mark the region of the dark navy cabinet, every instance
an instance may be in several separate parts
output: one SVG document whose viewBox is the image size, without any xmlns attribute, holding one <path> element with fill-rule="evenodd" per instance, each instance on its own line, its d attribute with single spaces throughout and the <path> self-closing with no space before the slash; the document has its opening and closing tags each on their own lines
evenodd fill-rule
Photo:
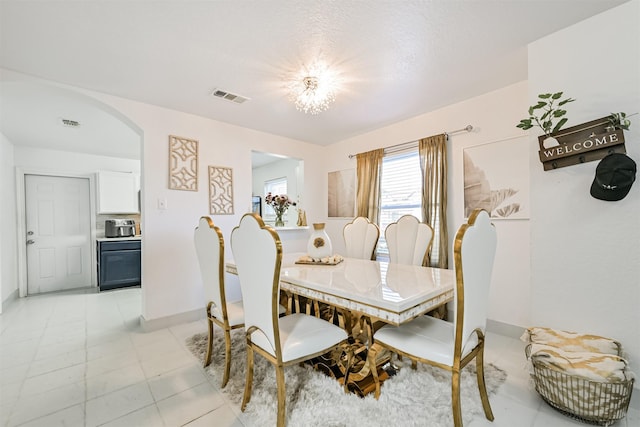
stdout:
<svg viewBox="0 0 640 427">
<path fill-rule="evenodd" d="M 104 240 L 98 242 L 97 248 L 98 272 L 98 284 L 100 291 L 132 286 L 139 286 L 141 283 L 141 240 L 122 240 L 114 241 Z"/>
</svg>

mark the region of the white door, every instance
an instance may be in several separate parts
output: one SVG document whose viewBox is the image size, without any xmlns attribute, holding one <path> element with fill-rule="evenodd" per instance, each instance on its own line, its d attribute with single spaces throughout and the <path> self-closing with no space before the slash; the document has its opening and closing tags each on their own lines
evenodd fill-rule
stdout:
<svg viewBox="0 0 640 427">
<path fill-rule="evenodd" d="M 33 294 L 91 286 L 90 225 L 90 213 L 89 178 L 80 178 L 34 175 L 25 175 L 26 224 L 27 272 L 27 294 Z"/>
</svg>

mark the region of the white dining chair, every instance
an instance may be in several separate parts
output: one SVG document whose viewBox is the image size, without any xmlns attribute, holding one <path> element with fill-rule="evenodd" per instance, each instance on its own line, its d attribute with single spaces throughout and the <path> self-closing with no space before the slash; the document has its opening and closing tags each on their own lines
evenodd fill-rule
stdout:
<svg viewBox="0 0 640 427">
<path fill-rule="evenodd" d="M 261 217 L 253 213 L 247 213 L 242 217 L 239 225 L 233 229 L 231 236 L 231 245 L 243 295 L 245 311 L 245 325 L 247 348 L 247 364 L 245 388 L 241 408 L 243 412 L 251 398 L 254 361 L 254 351 L 273 364 L 276 370 L 277 394 L 277 427 L 285 426 L 285 399 L 286 395 L 284 367 L 314 358 L 346 343 L 347 333 L 336 325 L 314 316 L 301 313 L 297 313 L 279 317 L 280 274 L 282 259 L 282 246 L 279 236 L 273 228 L 265 225 Z M 347 363 L 347 375 L 350 368 Z"/>
<path fill-rule="evenodd" d="M 490 283 L 497 242 L 496 231 L 486 211 L 477 209 L 470 216 L 467 224 L 463 224 L 457 232 L 454 242 L 454 256 L 456 283 L 454 294 L 456 314 L 452 323 L 429 316 L 422 316 L 399 326 L 385 325 L 373 334 L 375 343 L 397 354 L 450 371 L 452 376 L 452 408 L 455 427 L 462 427 L 462 420 L 460 400 L 460 375 L 463 368 L 475 358 L 478 388 L 486 418 L 492 421 L 494 417 L 489 402 L 484 379 L 484 347 Z M 380 394 L 380 383 L 375 377 L 376 383 L 376 399 Z"/>
<path fill-rule="evenodd" d="M 210 217 L 204 216 L 199 219 L 199 223 L 194 232 L 194 241 L 204 289 L 208 330 L 208 340 L 207 351 L 204 362 L 204 367 L 208 366 L 211 362 L 214 333 L 214 324 L 218 325 L 223 331 L 225 339 L 225 366 L 221 388 L 225 387 L 229 379 L 231 358 L 231 330 L 244 327 L 244 312 L 242 300 L 230 302 L 226 301 L 224 258 L 224 240 L 220 229 L 214 225 Z"/>
<path fill-rule="evenodd" d="M 388 225 L 385 231 L 385 239 L 389 254 L 389 262 L 397 264 L 416 265 L 423 266 L 427 265 L 428 257 L 428 252 L 431 246 L 433 239 L 433 230 L 428 224 L 420 222 L 414 215 L 404 215 L 397 221 Z"/>
<path fill-rule="evenodd" d="M 343 229 L 343 234 L 346 251 L 346 257 L 362 259 L 375 259 L 375 251 L 379 236 L 379 227 L 367 218 L 363 217 L 356 217 L 353 221 L 345 225 Z"/>
</svg>

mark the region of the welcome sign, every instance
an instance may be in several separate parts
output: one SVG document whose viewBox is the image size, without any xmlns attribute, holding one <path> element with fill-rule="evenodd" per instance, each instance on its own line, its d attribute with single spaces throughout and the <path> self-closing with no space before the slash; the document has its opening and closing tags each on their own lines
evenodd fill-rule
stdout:
<svg viewBox="0 0 640 427">
<path fill-rule="evenodd" d="M 539 156 L 545 171 L 601 159 L 612 152 L 626 153 L 624 135 L 623 131 L 619 129 L 607 132 L 608 121 L 605 117 L 569 128 L 551 135 L 556 138 L 559 144 L 555 146 L 544 146 L 545 135 L 538 137 L 540 149 Z"/>
</svg>

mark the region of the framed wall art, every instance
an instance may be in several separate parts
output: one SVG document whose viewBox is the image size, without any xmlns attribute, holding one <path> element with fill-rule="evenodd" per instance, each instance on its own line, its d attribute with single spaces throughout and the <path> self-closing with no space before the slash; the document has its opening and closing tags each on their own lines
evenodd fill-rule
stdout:
<svg viewBox="0 0 640 427">
<path fill-rule="evenodd" d="M 169 189 L 191 191 L 198 191 L 198 141 L 171 135 L 169 137 Z"/>
<path fill-rule="evenodd" d="M 465 148 L 463 152 L 464 188 L 464 215 L 466 219 L 475 208 L 483 208 L 489 212 L 492 219 L 528 219 L 530 210 L 529 199 L 529 157 L 527 144 L 528 136 L 522 136 Z"/>
<path fill-rule="evenodd" d="M 209 174 L 209 186 L 210 214 L 234 214 L 233 193 L 233 174 L 231 168 L 225 167 L 209 166 L 208 170 Z"/>
<path fill-rule="evenodd" d="M 355 169 L 349 169 L 345 170 L 328 172 L 328 217 L 342 217 L 353 218 L 355 215 L 355 204 L 356 190 Z"/>
</svg>

